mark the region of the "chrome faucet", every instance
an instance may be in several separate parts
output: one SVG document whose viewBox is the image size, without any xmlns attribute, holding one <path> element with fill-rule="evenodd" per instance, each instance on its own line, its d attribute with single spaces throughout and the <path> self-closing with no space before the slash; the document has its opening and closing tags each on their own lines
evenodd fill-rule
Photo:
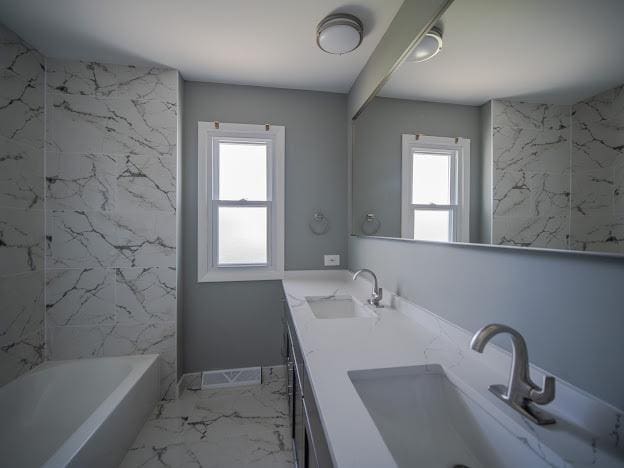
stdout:
<svg viewBox="0 0 624 468">
<path fill-rule="evenodd" d="M 371 297 L 366 301 L 370 304 L 374 306 L 379 308 L 384 307 L 380 303 L 383 296 L 383 292 L 382 288 L 379 288 L 377 278 L 373 271 L 366 269 L 360 269 L 354 274 L 353 279 L 355 281 L 361 273 L 367 273 L 371 275 L 373 279 L 373 287 Z"/>
<path fill-rule="evenodd" d="M 489 390 L 504 402 L 530 420 L 539 425 L 553 424 L 555 420 L 532 406 L 531 404 L 545 405 L 555 399 L 555 379 L 551 376 L 545 376 L 543 389 L 534 383 L 530 377 L 528 352 L 525 340 L 519 332 L 509 326 L 498 324 L 489 324 L 480 329 L 473 337 L 471 341 L 471 348 L 477 352 L 482 353 L 487 343 L 495 336 L 501 333 L 507 333 L 511 335 L 512 341 L 512 365 L 508 385 L 490 385 Z"/>
</svg>

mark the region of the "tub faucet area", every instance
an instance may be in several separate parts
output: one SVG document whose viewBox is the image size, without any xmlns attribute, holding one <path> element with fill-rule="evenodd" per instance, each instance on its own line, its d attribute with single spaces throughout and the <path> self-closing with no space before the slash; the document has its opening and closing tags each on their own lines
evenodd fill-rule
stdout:
<svg viewBox="0 0 624 468">
<path fill-rule="evenodd" d="M 531 404 L 544 405 L 554 400 L 555 394 L 555 379 L 551 376 L 545 376 L 543 388 L 541 388 L 531 380 L 530 375 L 527 345 L 521 334 L 516 330 L 508 326 L 500 324 L 489 324 L 480 329 L 473 337 L 471 341 L 471 349 L 482 353 L 487 343 L 495 336 L 502 333 L 508 333 L 512 339 L 512 364 L 508 386 L 498 384 L 489 386 L 489 390 L 511 407 L 538 425 L 544 425 L 556 423 L 554 419 L 535 409 Z"/>
</svg>

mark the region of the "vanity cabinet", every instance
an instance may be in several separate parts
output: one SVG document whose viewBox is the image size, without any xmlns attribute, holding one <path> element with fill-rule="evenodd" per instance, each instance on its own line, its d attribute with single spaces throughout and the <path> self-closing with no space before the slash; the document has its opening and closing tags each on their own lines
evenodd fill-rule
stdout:
<svg viewBox="0 0 624 468">
<path fill-rule="evenodd" d="M 283 351 L 287 368 L 288 396 L 289 413 L 291 425 L 292 443 L 296 466 L 300 468 L 331 468 L 333 464 L 321 422 L 318 409 L 307 374 L 304 360 L 292 320 L 287 302 L 284 300 L 284 313 L 283 317 L 284 333 Z"/>
</svg>

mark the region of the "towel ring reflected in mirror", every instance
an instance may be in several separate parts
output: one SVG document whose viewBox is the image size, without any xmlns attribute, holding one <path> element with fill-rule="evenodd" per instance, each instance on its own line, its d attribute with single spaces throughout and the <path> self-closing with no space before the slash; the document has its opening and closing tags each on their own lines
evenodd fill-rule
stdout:
<svg viewBox="0 0 624 468">
<path fill-rule="evenodd" d="M 330 223 L 327 217 L 319 210 L 313 214 L 312 220 L 308 224 L 310 229 L 313 234 L 318 235 L 324 235 L 329 231 L 330 227 Z"/>
<path fill-rule="evenodd" d="M 381 222 L 375 213 L 367 213 L 364 218 L 360 226 L 362 232 L 366 235 L 373 235 L 377 233 L 381 226 Z"/>
</svg>

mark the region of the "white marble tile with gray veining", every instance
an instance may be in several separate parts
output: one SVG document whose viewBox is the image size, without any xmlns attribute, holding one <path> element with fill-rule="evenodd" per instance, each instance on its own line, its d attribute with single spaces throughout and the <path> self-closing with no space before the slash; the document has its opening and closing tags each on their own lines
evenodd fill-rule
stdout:
<svg viewBox="0 0 624 468">
<path fill-rule="evenodd" d="M 116 270 L 115 300 L 117 322 L 124 323 L 174 322 L 176 313 L 176 270 L 172 267 L 148 267 L 144 268 L 125 268 Z"/>
<path fill-rule="evenodd" d="M 118 256 L 117 225 L 114 215 L 110 213 L 83 211 L 49 211 L 47 215 L 47 231 L 46 236 L 47 248 L 46 252 L 48 268 L 79 268 L 102 267 L 113 267 Z"/>
<path fill-rule="evenodd" d="M 115 208 L 115 191 L 117 164 L 117 157 L 101 154 L 77 154 L 47 153 L 46 158 L 46 210 L 78 210 L 111 211 Z"/>
<path fill-rule="evenodd" d="M 44 289 L 44 275 L 42 271 L 38 271 L 0 277 L 0 296 L 2 300 L 2 313 L 0 313 L 0 346 L 4 346 L 23 338 L 33 335 L 43 330 L 44 320 L 44 307 L 43 303 Z"/>
<path fill-rule="evenodd" d="M 67 269 L 47 270 L 46 275 L 46 318 L 50 326 L 91 325 L 115 324 L 114 287 L 114 270 L 101 268 L 94 269 Z"/>
<path fill-rule="evenodd" d="M 0 387 L 42 363 L 44 359 L 44 340 L 43 327 L 30 335 L 14 337 L 7 337 L 0 342 Z"/>
<path fill-rule="evenodd" d="M 117 248 L 118 256 L 116 260 L 116 267 L 136 267 L 151 266 L 172 267 L 176 266 L 176 225 L 174 213 L 145 212 L 137 212 L 133 213 L 117 213 L 115 217 L 117 233 Z"/>
<path fill-rule="evenodd" d="M 119 99 L 105 101 L 108 116 L 105 137 L 103 141 L 103 151 L 118 154 L 133 154 L 175 158 L 177 131 L 177 107 L 175 103 L 162 101 L 142 101 Z"/>
<path fill-rule="evenodd" d="M 501 127 L 494 127 L 493 133 L 494 170 L 537 172 L 564 173 L 568 172 L 570 168 L 569 138 L 568 131 L 551 130 L 547 131 Z"/>
<path fill-rule="evenodd" d="M 495 171 L 493 189 L 493 212 L 494 216 L 529 216 L 531 211 L 530 201 L 531 193 L 529 182 L 529 177 L 526 172 Z"/>
<path fill-rule="evenodd" d="M 36 82 L 26 81 L 13 73 L 0 74 L 0 135 L 10 140 L 35 148 L 42 148 L 44 135 L 44 98 L 42 85 Z"/>
<path fill-rule="evenodd" d="M 121 467 L 148 466 L 169 466 L 173 467 L 188 466 L 206 467 L 237 466 L 272 467 L 287 467 L 293 464 L 287 408 L 287 398 L 284 380 L 273 380 L 261 385 L 215 390 L 188 390 L 178 400 L 159 403 L 128 452 Z"/>
<path fill-rule="evenodd" d="M 493 118 L 494 126 L 513 128 L 517 128 L 543 130 L 562 130 L 570 127 L 570 106 L 524 102 L 505 100 L 493 100 Z"/>
<path fill-rule="evenodd" d="M 49 322 L 46 326 L 46 346 L 47 358 L 51 360 L 62 360 L 100 357 L 104 356 L 104 346 L 109 336 L 113 333 L 114 325 L 99 326 L 97 325 L 75 326 L 52 326 Z"/>
<path fill-rule="evenodd" d="M 48 94 L 63 94 L 107 97 L 111 96 L 115 93 L 117 80 L 114 65 L 91 62 L 70 61 L 59 59 L 47 59 L 46 64 L 47 90 Z"/>
<path fill-rule="evenodd" d="M 575 171 L 572 176 L 572 209 L 576 212 L 583 215 L 607 215 L 613 213 L 614 193 L 615 186 L 614 179 L 614 174 L 612 169 L 597 169 L 583 172 Z"/>
<path fill-rule="evenodd" d="M 14 33 L 6 28 L 0 26 L 0 75 L 5 75 L 12 74 L 27 82 L 34 83 L 43 83 L 43 66 L 44 60 L 42 55 L 34 48 L 22 40 Z"/>
<path fill-rule="evenodd" d="M 585 122 L 573 117 L 572 136 L 572 166 L 575 170 L 580 171 L 611 168 L 620 161 L 624 154 L 624 124 L 616 124 L 612 122 Z"/>
<path fill-rule="evenodd" d="M 140 100 L 160 100 L 174 102 L 177 98 L 177 74 L 176 70 L 154 67 L 147 67 L 72 61 L 49 59 L 47 63 L 47 74 L 48 92 L 52 94 L 65 94 L 120 98 Z"/>
<path fill-rule="evenodd" d="M 172 103 L 160 101 L 134 101 L 126 99 L 109 99 L 76 95 L 53 95 L 48 96 L 49 109 L 47 115 L 48 138 L 47 143 L 49 151 L 76 153 L 132 154 L 174 157 L 176 144 L 177 122 L 177 106 Z"/>
<path fill-rule="evenodd" d="M 577 212 L 573 212 L 571 220 L 571 247 L 573 250 L 588 251 L 594 251 L 612 253 L 624 253 L 624 215 L 602 214 L 604 215 L 597 214 L 583 215 Z"/>
<path fill-rule="evenodd" d="M 572 105 L 573 118 L 580 121 L 587 123 L 612 122 L 624 124 L 624 85 L 622 85 L 608 90 Z"/>
<path fill-rule="evenodd" d="M 115 96 L 137 100 L 157 100 L 173 103 L 177 102 L 178 96 L 178 72 L 174 70 L 170 69 L 155 67 L 149 67 L 116 65 L 115 70 L 117 81 Z"/>
<path fill-rule="evenodd" d="M 534 173 L 529 175 L 529 184 L 531 195 L 531 214 L 534 216 L 569 215 L 570 209 L 570 176 L 566 174 Z"/>
<path fill-rule="evenodd" d="M 63 326 L 47 325 L 47 347 L 49 359 L 57 360 L 62 359 L 75 359 L 108 356 L 120 356 L 138 354 L 160 354 L 159 361 L 161 389 L 161 396 L 165 398 L 176 398 L 176 359 L 175 344 L 176 328 L 175 323 L 124 325 L 120 324 L 110 325 Z"/>
<path fill-rule="evenodd" d="M 127 155 L 119 157 L 117 181 L 117 195 L 118 201 L 117 206 L 119 211 L 130 211 L 151 210 L 175 212 L 176 208 L 176 160 L 170 156 L 162 157 L 135 155 Z"/>
<path fill-rule="evenodd" d="M 42 209 L 44 196 L 43 183 L 44 166 L 43 149 L 36 148 L 18 143 L 0 136 L 0 206 L 6 207 L 28 209 Z"/>
<path fill-rule="evenodd" d="M 104 140 L 107 130 L 109 119 L 112 119 L 103 100 L 91 97 L 78 96 L 48 95 L 47 100 L 46 125 L 47 129 L 46 146 L 48 151 L 53 152 L 102 154 L 103 150 Z"/>
<path fill-rule="evenodd" d="M 516 217 L 504 217 L 494 216 L 492 226 L 492 240 L 495 245 L 509 245 L 513 246 L 546 248 L 563 249 L 568 248 L 569 240 L 569 216 L 545 216 L 524 218 Z"/>
<path fill-rule="evenodd" d="M 43 268 L 44 234 L 43 212 L 34 210 L 23 210 L 8 208 L 0 208 L 0 275 L 38 270 Z"/>
<path fill-rule="evenodd" d="M 160 323 L 154 323 L 131 325 L 119 324 L 115 326 L 104 342 L 102 350 L 104 356 L 119 356 L 137 354 L 160 354 L 160 373 L 161 395 L 165 399 L 175 398 L 177 391 L 176 384 L 177 380 L 176 361 L 176 322 Z"/>
<path fill-rule="evenodd" d="M 616 166 L 614 170 L 614 212 L 616 215 L 620 215 L 624 216 L 624 156 L 622 159 L 622 163 Z"/>
</svg>

